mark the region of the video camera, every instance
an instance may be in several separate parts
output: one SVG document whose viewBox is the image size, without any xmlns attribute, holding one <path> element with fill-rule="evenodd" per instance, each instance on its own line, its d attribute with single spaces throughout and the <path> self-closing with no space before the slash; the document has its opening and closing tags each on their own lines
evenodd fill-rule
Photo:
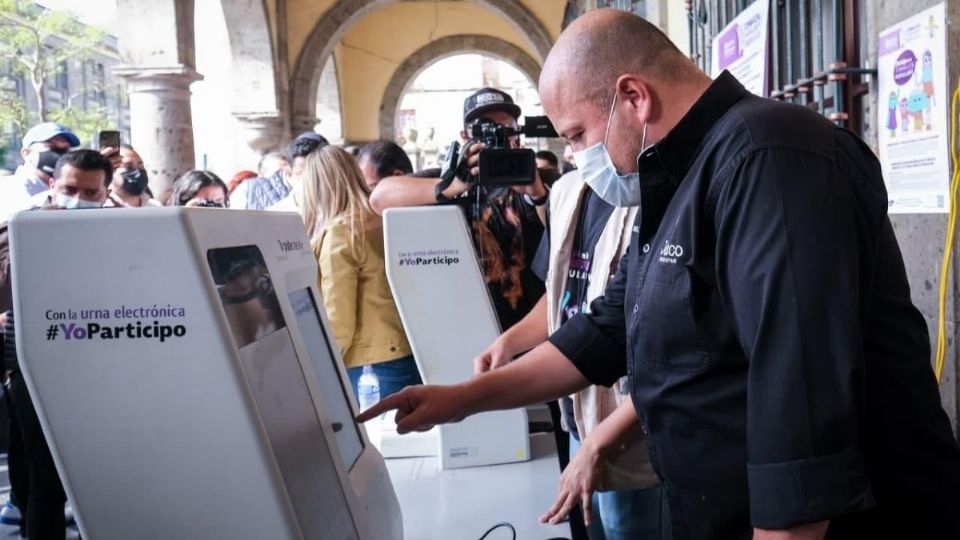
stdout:
<svg viewBox="0 0 960 540">
<path fill-rule="evenodd" d="M 503 186 L 532 184 L 535 180 L 537 171 L 534 151 L 530 149 L 510 149 L 510 138 L 517 136 L 555 138 L 558 134 L 547 116 L 524 117 L 524 123 L 518 130 L 486 119 L 478 119 L 471 124 L 470 129 L 471 138 L 464 146 L 464 154 L 472 144 L 483 143 L 486 147 L 479 153 L 479 177 L 470 177 L 468 181 L 488 186 Z M 460 145 L 455 141 L 450 147 L 444 161 L 443 172 L 456 170 L 460 160 Z"/>
</svg>

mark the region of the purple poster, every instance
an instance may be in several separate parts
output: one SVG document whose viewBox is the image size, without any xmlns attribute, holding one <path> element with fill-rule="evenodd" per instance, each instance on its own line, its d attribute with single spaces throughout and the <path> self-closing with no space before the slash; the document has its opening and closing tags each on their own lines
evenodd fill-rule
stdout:
<svg viewBox="0 0 960 540">
<path fill-rule="evenodd" d="M 725 70 L 729 71 L 752 93 L 763 96 L 768 95 L 768 36 L 769 28 L 768 21 L 770 0 L 757 0 L 744 10 L 712 40 L 711 74 L 715 77 Z"/>
</svg>

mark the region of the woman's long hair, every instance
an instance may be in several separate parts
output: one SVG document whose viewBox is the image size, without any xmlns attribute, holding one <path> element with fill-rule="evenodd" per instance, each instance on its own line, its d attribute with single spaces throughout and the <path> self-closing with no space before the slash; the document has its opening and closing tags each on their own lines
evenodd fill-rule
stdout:
<svg viewBox="0 0 960 540">
<path fill-rule="evenodd" d="M 217 186 L 222 188 L 225 195 L 224 206 L 229 208 L 229 200 L 226 196 L 228 192 L 227 186 L 218 176 L 211 172 L 203 170 L 191 170 L 179 177 L 174 183 L 172 189 L 172 194 L 168 202 L 169 205 L 176 206 L 184 206 L 188 202 L 195 197 L 198 192 L 204 188 L 212 186 Z"/>
<path fill-rule="evenodd" d="M 315 249 L 319 241 L 319 233 L 326 226 L 338 219 L 344 219 L 350 227 L 354 239 L 363 238 L 365 221 L 375 214 L 369 202 L 370 190 L 354 157 L 338 147 L 328 145 L 311 153 L 306 159 L 301 185 L 301 201 L 298 205 L 312 245 Z"/>
</svg>

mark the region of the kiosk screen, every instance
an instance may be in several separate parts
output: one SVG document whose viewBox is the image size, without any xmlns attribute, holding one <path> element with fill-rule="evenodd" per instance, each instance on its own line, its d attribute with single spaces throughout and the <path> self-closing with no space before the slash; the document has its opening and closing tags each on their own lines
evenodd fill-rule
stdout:
<svg viewBox="0 0 960 540">
<path fill-rule="evenodd" d="M 285 323 L 273 283 L 260 250 L 254 245 L 229 247 L 208 250 L 208 263 L 236 343 L 238 348 L 242 348 L 285 327 Z"/>
<path fill-rule="evenodd" d="M 333 424 L 338 446 L 346 466 L 351 469 L 363 450 L 363 443 L 349 403 L 350 399 L 342 383 L 336 363 L 336 358 L 332 352 L 330 341 L 320 321 L 314 297 L 309 287 L 289 293 L 288 297 L 295 314 L 297 323 L 312 364 L 317 375 L 323 401 L 330 420 Z"/>
</svg>

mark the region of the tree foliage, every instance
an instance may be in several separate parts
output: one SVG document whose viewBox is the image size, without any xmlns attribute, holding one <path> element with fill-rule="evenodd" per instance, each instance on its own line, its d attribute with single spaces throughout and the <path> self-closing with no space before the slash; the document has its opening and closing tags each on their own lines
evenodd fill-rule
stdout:
<svg viewBox="0 0 960 540">
<path fill-rule="evenodd" d="M 103 129 L 109 122 L 107 112 L 101 108 L 90 109 L 73 105 L 87 91 L 101 92 L 107 89 L 88 86 L 76 94 L 64 97 L 64 105 L 56 109 L 51 108 L 45 87 L 69 60 L 89 58 L 103 44 L 106 33 L 101 29 L 81 23 L 71 14 L 65 11 L 48 9 L 26 0 L 0 0 L 0 58 L 7 68 L 6 73 L 0 73 L 0 127 L 13 126 L 22 132 L 29 124 L 38 121 L 57 121 L 71 127 L 83 141 L 89 141 L 98 129 Z M 16 93 L 14 80 L 20 77 L 25 78 L 36 99 L 38 110 L 31 114 L 22 99 Z"/>
<path fill-rule="evenodd" d="M 81 23 L 66 11 L 46 9 L 28 0 L 0 0 L 0 58 L 6 59 L 15 74 L 26 76 L 37 95 L 40 121 L 46 121 L 49 110 L 43 89 L 47 81 L 67 60 L 89 56 L 102 42 L 105 35 L 102 30 Z"/>
</svg>

